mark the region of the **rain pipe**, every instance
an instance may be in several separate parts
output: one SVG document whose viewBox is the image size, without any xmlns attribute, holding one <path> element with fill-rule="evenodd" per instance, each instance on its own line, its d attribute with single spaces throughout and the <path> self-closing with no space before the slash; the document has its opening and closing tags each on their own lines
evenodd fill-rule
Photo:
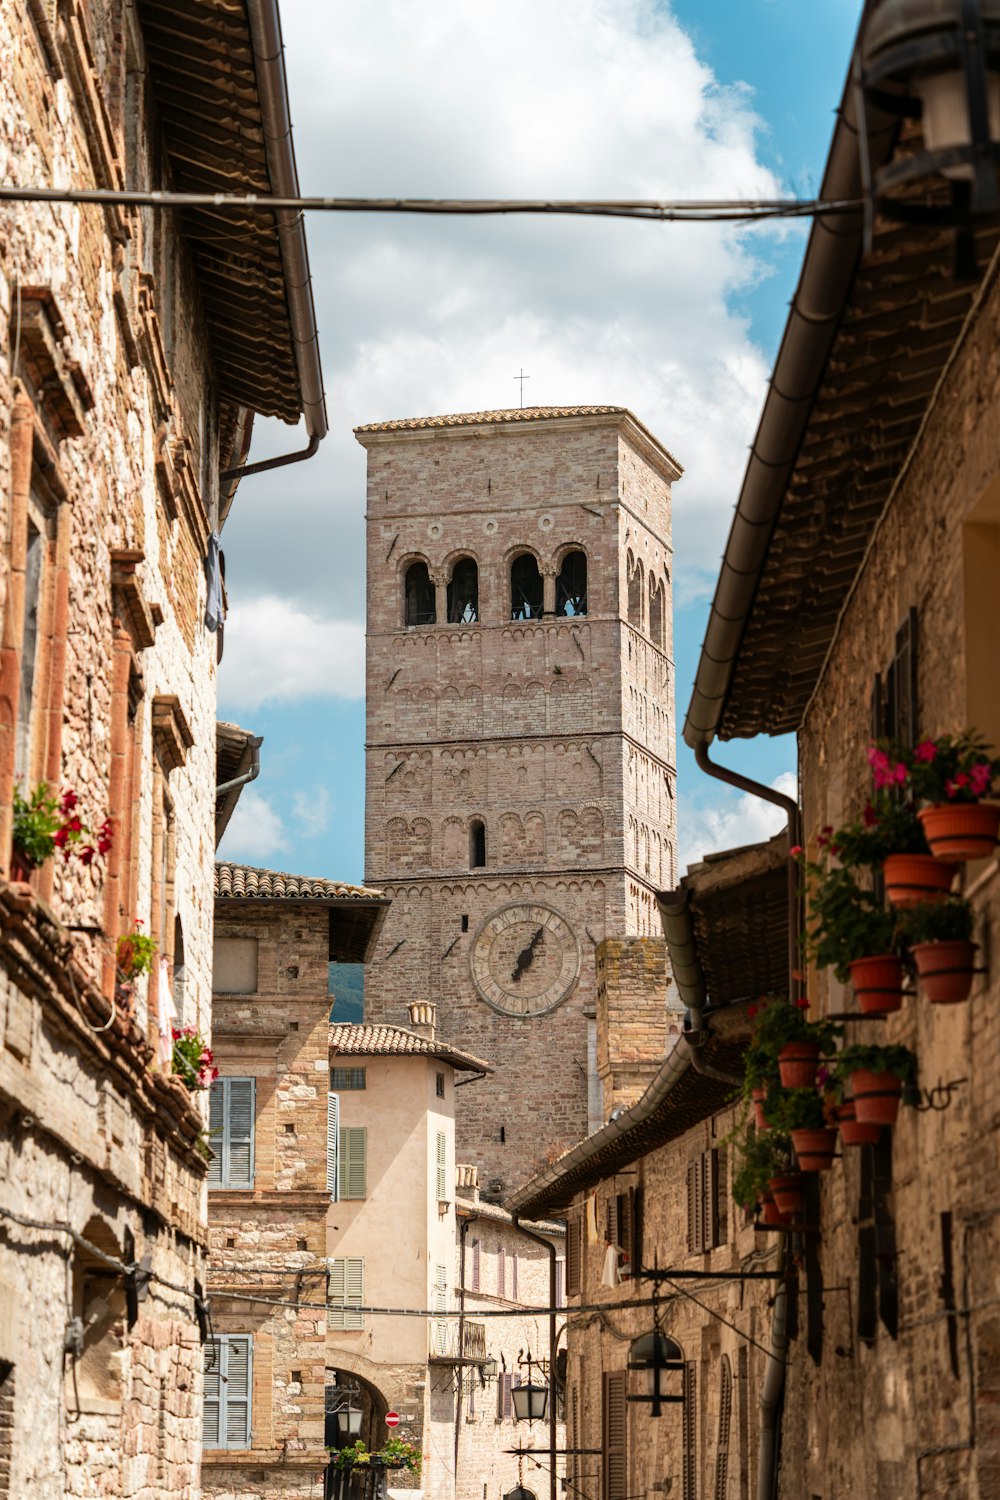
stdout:
<svg viewBox="0 0 1000 1500">
<path fill-rule="evenodd" d="M 223 471 L 220 477 L 224 483 L 279 468 L 313 457 L 328 429 L 316 321 L 303 218 L 301 212 L 276 209 L 275 214 L 285 278 L 292 337 L 308 441 L 305 449 Z M 277 0 L 246 0 L 264 133 L 267 165 L 273 191 L 278 197 L 297 197 L 299 193 Z"/>
<path fill-rule="evenodd" d="M 557 1346 L 556 1281 L 556 1247 L 551 1241 L 522 1225 L 516 1212 L 512 1213 L 512 1222 L 515 1229 L 544 1248 L 549 1256 L 549 1408 L 549 1488 L 550 1500 L 557 1500 L 556 1458 L 557 1454 L 556 1369 Z"/>
<path fill-rule="evenodd" d="M 769 1352 L 760 1398 L 760 1432 L 756 1500 L 775 1500 L 778 1457 L 778 1442 L 788 1346 L 787 1321 L 787 1291 L 784 1282 L 775 1294 Z"/>
<path fill-rule="evenodd" d="M 216 786 L 215 790 L 217 798 L 256 779 L 260 771 L 260 748 L 263 742 L 263 736 L 251 736 L 248 740 L 248 746 L 251 752 L 251 764 L 248 770 L 227 782 Z"/>
</svg>

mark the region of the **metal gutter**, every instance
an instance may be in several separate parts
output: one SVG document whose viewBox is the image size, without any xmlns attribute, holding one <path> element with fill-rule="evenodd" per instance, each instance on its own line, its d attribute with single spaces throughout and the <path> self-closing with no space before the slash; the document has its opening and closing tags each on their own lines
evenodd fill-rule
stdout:
<svg viewBox="0 0 1000 1500">
<path fill-rule="evenodd" d="M 683 730 L 684 741 L 692 748 L 709 745 L 716 736 L 724 712 L 745 631 L 797 457 L 862 250 L 865 212 L 858 212 L 814 220 L 799 279 L 750 456 L 722 562 Z M 819 196 L 841 200 L 863 197 L 853 81 L 849 73 Z M 873 167 L 891 153 L 897 127 L 892 119 L 868 111 L 868 145 Z"/>
<path fill-rule="evenodd" d="M 286 279 L 290 319 L 306 429 L 310 442 L 302 457 L 310 456 L 328 431 L 319 345 L 303 216 L 292 210 L 277 210 L 275 216 Z M 291 197 L 300 195 L 294 152 L 278 0 L 246 0 L 265 138 L 267 165 L 275 195 Z M 250 465 L 244 472 L 260 472 L 258 465 Z M 270 467 L 276 467 L 276 460 L 265 460 Z"/>
</svg>

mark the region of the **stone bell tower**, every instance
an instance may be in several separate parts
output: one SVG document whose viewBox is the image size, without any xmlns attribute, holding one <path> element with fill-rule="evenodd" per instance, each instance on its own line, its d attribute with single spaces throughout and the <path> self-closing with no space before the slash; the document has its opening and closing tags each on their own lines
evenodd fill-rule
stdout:
<svg viewBox="0 0 1000 1500">
<path fill-rule="evenodd" d="M 660 935 L 654 892 L 675 884 L 675 735 L 671 616 L 671 483 L 682 471 L 667 450 L 623 407 L 535 408 L 394 421 L 360 427 L 355 434 L 368 452 L 366 880 L 394 897 L 366 983 L 366 1021 L 406 1025 L 410 1001 L 435 1002 L 440 1035 L 491 1062 L 496 1072 L 458 1095 L 458 1160 L 477 1164 L 485 1191 L 500 1194 L 525 1179 L 546 1153 L 567 1148 L 604 1120 L 595 1044 L 595 947 L 607 936 Z"/>
</svg>

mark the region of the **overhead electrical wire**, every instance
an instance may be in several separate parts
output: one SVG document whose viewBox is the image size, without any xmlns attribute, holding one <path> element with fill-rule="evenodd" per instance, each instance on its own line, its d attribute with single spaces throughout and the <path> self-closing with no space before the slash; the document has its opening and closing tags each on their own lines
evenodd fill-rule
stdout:
<svg viewBox="0 0 1000 1500">
<path fill-rule="evenodd" d="M 525 215 L 591 217 L 676 222 L 752 222 L 855 214 L 862 206 L 862 200 L 783 199 L 629 200 L 540 199 L 449 199 L 280 196 L 173 191 L 0 185 L 0 202 L 90 204 L 108 206 L 272 212 L 282 211 L 457 216 Z"/>
</svg>

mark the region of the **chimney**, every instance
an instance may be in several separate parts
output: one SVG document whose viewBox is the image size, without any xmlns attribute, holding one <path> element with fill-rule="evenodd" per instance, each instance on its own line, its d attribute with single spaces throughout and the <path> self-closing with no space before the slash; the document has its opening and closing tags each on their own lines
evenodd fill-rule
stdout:
<svg viewBox="0 0 1000 1500">
<path fill-rule="evenodd" d="M 411 1029 L 430 1041 L 434 1041 L 436 1030 L 436 1003 L 427 1001 L 415 1001 L 410 1003 L 408 1007 Z"/>
<path fill-rule="evenodd" d="M 475 1202 L 479 1202 L 478 1166 L 469 1164 L 456 1164 L 456 1190 L 462 1196 Z"/>
</svg>

